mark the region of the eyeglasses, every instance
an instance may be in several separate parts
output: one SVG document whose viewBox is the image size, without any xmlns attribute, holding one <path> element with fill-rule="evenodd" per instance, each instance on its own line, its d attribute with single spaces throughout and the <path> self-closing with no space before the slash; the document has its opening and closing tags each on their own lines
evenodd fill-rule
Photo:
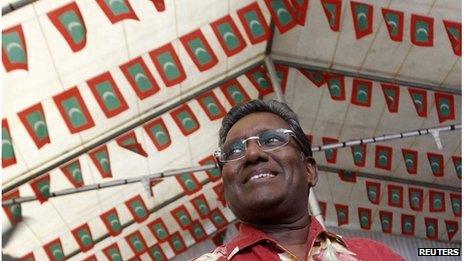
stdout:
<svg viewBox="0 0 464 261">
<path fill-rule="evenodd" d="M 286 145 L 290 142 L 290 137 L 293 136 L 298 143 L 298 145 L 302 148 L 304 147 L 296 137 L 294 132 L 290 130 L 286 129 L 274 129 L 272 130 L 267 130 L 260 133 L 256 136 L 252 136 L 245 139 L 237 139 L 225 144 L 219 148 L 214 152 L 214 155 L 219 162 L 223 163 L 240 160 L 245 156 L 247 148 L 247 141 L 252 140 L 257 140 L 257 143 L 262 150 L 266 152 L 275 150 L 282 147 Z"/>
</svg>

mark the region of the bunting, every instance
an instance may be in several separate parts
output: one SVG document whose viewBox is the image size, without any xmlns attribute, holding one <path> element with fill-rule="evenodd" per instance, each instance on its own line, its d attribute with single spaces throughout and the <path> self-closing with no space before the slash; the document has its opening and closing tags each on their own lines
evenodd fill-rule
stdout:
<svg viewBox="0 0 464 261">
<path fill-rule="evenodd" d="M 91 116 L 77 87 L 72 87 L 64 92 L 53 97 L 55 103 L 68 128 L 72 134 L 77 133 L 95 126 L 95 124 Z"/>
<path fill-rule="evenodd" d="M 196 99 L 211 121 L 223 118 L 226 114 L 226 112 L 224 108 L 212 90 L 203 94 L 197 97 Z"/>
<path fill-rule="evenodd" d="M 28 71 L 28 61 L 27 48 L 25 39 L 22 27 L 22 25 L 17 25 L 2 31 L 2 61 L 5 68 L 6 72 L 11 72 L 9 71 L 20 69 Z"/>
<path fill-rule="evenodd" d="M 158 118 L 149 122 L 143 126 L 148 135 L 158 151 L 161 151 L 167 148 L 171 143 L 170 135 L 162 118 Z"/>
<path fill-rule="evenodd" d="M 429 211 L 432 212 L 445 212 L 445 201 L 444 196 L 445 198 L 444 192 L 434 191 L 435 190 L 430 190 L 429 193 Z"/>
<path fill-rule="evenodd" d="M 198 29 L 188 34 L 181 37 L 180 36 L 180 40 L 190 57 L 199 70 L 200 72 L 205 71 L 215 66 L 219 62 L 211 47 L 204 36 L 200 29 Z"/>
<path fill-rule="evenodd" d="M 358 207 L 358 213 L 359 223 L 361 228 L 366 230 L 370 230 L 372 221 L 371 220 L 371 216 L 372 212 L 371 209 Z"/>
<path fill-rule="evenodd" d="M 393 10 L 385 8 L 382 8 L 382 13 L 385 23 L 387 29 L 391 40 L 394 41 L 398 42 L 402 42 L 403 40 L 404 17 L 404 13 L 400 11 Z"/>
<path fill-rule="evenodd" d="M 123 260 L 123 259 L 118 246 L 116 242 L 108 246 L 102 250 L 104 254 L 108 259 L 109 260 Z"/>
<path fill-rule="evenodd" d="M 445 219 L 445 224 L 449 241 L 451 241 L 459 229 L 459 223 L 458 221 L 446 220 Z"/>
<path fill-rule="evenodd" d="M 388 211 L 384 211 L 380 210 L 379 212 L 379 216 L 382 230 L 384 233 L 390 233 L 392 232 L 393 218 L 393 213 Z"/>
<path fill-rule="evenodd" d="M 136 231 L 126 236 L 125 239 L 128 244 L 136 256 L 143 254 L 147 249 L 147 245 L 140 231 Z"/>
<path fill-rule="evenodd" d="M 213 187 L 213 189 L 217 197 L 217 198 L 225 208 L 226 205 L 226 202 L 224 194 L 222 182 Z"/>
<path fill-rule="evenodd" d="M 329 73 L 327 77 L 327 83 L 330 95 L 333 100 L 345 100 L 345 87 L 344 76 L 335 74 Z"/>
<path fill-rule="evenodd" d="M 76 228 L 71 231 L 81 250 L 81 251 L 85 252 L 93 248 L 94 247 L 94 243 L 90 229 L 87 223 Z"/>
<path fill-rule="evenodd" d="M 36 260 L 34 255 L 33 252 L 31 252 L 23 256 L 18 260 L 22 261 L 34 261 Z"/>
<path fill-rule="evenodd" d="M 433 24 L 435 19 L 431 17 L 420 16 L 422 15 L 411 14 L 411 22 L 410 33 L 411 41 L 414 45 L 425 47 L 429 46 L 433 46 L 434 36 L 434 29 Z"/>
<path fill-rule="evenodd" d="M 444 175 L 444 159 L 442 154 L 427 152 L 427 156 L 432 172 L 432 174 L 436 177 L 443 177 Z"/>
<path fill-rule="evenodd" d="M 355 30 L 356 39 L 359 39 L 367 35 L 372 34 L 373 12 L 373 6 L 368 4 L 352 1 L 350 3 L 353 21 L 354 26 Z"/>
<path fill-rule="evenodd" d="M 224 229 L 217 231 L 215 235 L 211 238 L 213 242 L 216 247 L 223 245 L 225 242 L 226 235 L 227 229 Z"/>
<path fill-rule="evenodd" d="M 461 217 L 461 210 L 462 212 L 461 205 L 461 194 L 458 194 L 450 193 L 450 198 L 452 210 L 455 216 L 457 217 Z"/>
<path fill-rule="evenodd" d="M 193 224 L 192 218 L 190 214 L 186 208 L 185 205 L 181 205 L 173 210 L 171 210 L 171 214 L 182 229 L 187 230 L 191 228 Z"/>
<path fill-rule="evenodd" d="M 50 177 L 48 173 L 46 175 L 42 175 L 37 178 L 34 179 L 30 184 L 33 191 L 40 203 L 42 204 L 47 201 L 50 195 Z"/>
<path fill-rule="evenodd" d="M 275 25 L 281 34 L 283 34 L 288 31 L 294 27 L 298 24 L 294 10 L 288 0 L 265 0 L 266 5 L 270 12 Z"/>
<path fill-rule="evenodd" d="M 335 164 L 337 160 L 337 149 L 327 149 L 329 150 L 324 150 L 325 156 L 328 163 L 330 163 Z M 323 145 L 331 144 L 340 142 L 337 140 L 339 139 L 327 137 L 323 137 L 322 139 Z"/>
<path fill-rule="evenodd" d="M 382 90 L 384 95 L 387 107 L 390 113 L 396 113 L 398 112 L 399 102 L 400 95 L 399 86 L 394 84 L 381 83 Z"/>
<path fill-rule="evenodd" d="M 7 119 L 2 119 L 2 168 L 5 168 L 16 163 L 16 159 L 14 149 L 12 142 L 12 138 L 10 132 L 8 123 Z"/>
<path fill-rule="evenodd" d="M 155 7 L 158 12 L 162 12 L 165 11 L 165 1 L 163 0 L 150 0 Z"/>
<path fill-rule="evenodd" d="M 403 208 L 403 187 L 389 184 L 387 185 L 388 195 L 388 205 L 390 206 Z"/>
<path fill-rule="evenodd" d="M 102 74 L 87 81 L 91 91 L 97 101 L 98 104 L 104 113 L 107 118 L 113 117 L 119 114 L 128 109 L 128 106 L 113 78 L 109 72 L 106 72 Z"/>
<path fill-rule="evenodd" d="M 190 201 L 195 208 L 201 218 L 204 219 L 210 216 L 211 210 L 209 206 L 205 196 L 202 194 L 196 197 L 191 200 Z"/>
<path fill-rule="evenodd" d="M 243 50 L 246 46 L 246 44 L 236 25 L 230 15 L 227 15 L 222 18 L 210 24 L 211 27 L 225 53 L 228 57 L 232 56 L 238 53 Z"/>
<path fill-rule="evenodd" d="M 401 230 L 403 235 L 413 236 L 415 233 L 415 216 L 413 215 L 401 214 Z"/>
<path fill-rule="evenodd" d="M 452 94 L 440 93 L 436 92 L 434 96 L 435 96 L 435 105 L 437 112 L 439 123 L 441 123 L 448 120 L 455 120 L 454 96 Z"/>
<path fill-rule="evenodd" d="M 127 19 L 139 20 L 137 16 L 133 10 L 128 0 L 96 0 L 97 3 L 106 15 L 112 24 L 114 24 L 120 21 Z"/>
<path fill-rule="evenodd" d="M 271 81 L 267 73 L 267 70 L 262 66 L 258 66 L 246 72 L 245 75 L 257 90 L 259 92 L 259 96 L 263 97 L 264 96 L 273 92 L 273 89 Z"/>
<path fill-rule="evenodd" d="M 231 105 L 232 106 L 234 106 L 240 103 L 243 103 L 251 100 L 251 99 L 246 92 L 239 82 L 238 83 L 237 79 L 233 79 L 229 81 L 220 86 L 220 88 L 226 98 Z"/>
<path fill-rule="evenodd" d="M 293 7 L 293 8 L 297 22 L 299 25 L 303 26 L 305 25 L 309 3 L 311 1 L 307 0 L 291 0 L 291 4 Z"/>
<path fill-rule="evenodd" d="M 325 83 L 327 82 L 327 78 L 325 73 L 319 71 L 315 71 L 302 68 L 297 68 L 300 73 L 301 73 L 313 83 L 316 87 L 320 87 Z"/>
<path fill-rule="evenodd" d="M 340 170 L 339 173 L 339 178 L 344 181 L 349 182 L 356 183 L 356 172 L 344 170 Z"/>
<path fill-rule="evenodd" d="M 73 161 L 59 168 L 64 174 L 65 176 L 75 188 L 81 187 L 84 186 L 84 182 L 80 165 L 79 159 L 77 159 Z"/>
<path fill-rule="evenodd" d="M 175 233 L 171 235 L 168 241 L 168 242 L 172 249 L 175 254 L 177 255 L 187 250 L 187 246 L 186 246 L 185 242 L 181 236 L 179 232 L 175 232 Z"/>
<path fill-rule="evenodd" d="M 61 242 L 59 238 L 56 239 L 44 245 L 44 247 L 43 247 L 49 259 L 49 260 L 58 261 L 65 260 L 66 258 L 64 254 Z"/>
<path fill-rule="evenodd" d="M 159 244 L 155 244 L 148 249 L 148 253 L 153 260 L 159 261 L 163 261 L 168 260 L 167 256 L 165 254 Z"/>
<path fill-rule="evenodd" d="M 87 29 L 83 18 L 78 6 L 74 1 L 68 4 L 48 13 L 48 17 L 67 42 L 73 52 L 77 52 L 81 50 L 85 47 L 87 39 Z"/>
<path fill-rule="evenodd" d="M 334 204 L 335 206 L 337 218 L 338 224 L 338 226 L 349 224 L 349 209 L 347 205 L 335 204 Z"/>
<path fill-rule="evenodd" d="M 148 155 L 144 149 L 143 148 L 140 142 L 138 141 L 134 131 L 131 131 L 121 136 L 116 139 L 116 143 L 120 146 L 145 157 L 148 157 Z"/>
<path fill-rule="evenodd" d="M 455 171 L 456 171 L 456 174 L 459 179 L 461 179 L 461 174 L 462 164 L 461 157 L 456 156 L 452 156 L 452 159 Z"/>
<path fill-rule="evenodd" d="M 353 79 L 353 83 L 351 99 L 351 103 L 360 106 L 370 107 L 371 106 L 372 86 L 372 82 L 367 80 L 357 79 Z"/>
<path fill-rule="evenodd" d="M 418 158 L 418 152 L 414 150 L 406 149 L 402 149 L 402 153 L 406 169 L 408 173 L 413 175 L 417 174 Z"/>
<path fill-rule="evenodd" d="M 422 211 L 423 205 L 423 190 L 418 188 L 409 188 L 409 200 L 410 208 L 415 211 Z"/>
<path fill-rule="evenodd" d="M 187 136 L 193 133 L 199 129 L 200 125 L 196 117 L 187 103 L 185 103 L 182 105 L 170 112 L 171 117 L 172 117 L 184 136 Z"/>
<path fill-rule="evenodd" d="M 135 92 L 139 99 L 143 100 L 157 93 L 160 89 L 158 85 L 153 76 L 146 65 L 141 56 L 133 59 L 128 62 L 121 65 L 120 68 L 124 75 Z"/>
<path fill-rule="evenodd" d="M 200 183 L 192 173 L 185 173 L 183 174 L 174 176 L 183 189 L 186 195 L 190 195 L 201 190 L 202 187 Z"/>
<path fill-rule="evenodd" d="M 257 2 L 254 2 L 242 8 L 237 11 L 238 16 L 247 35 L 250 41 L 253 45 L 265 41 L 269 40 L 272 34 L 271 30 L 266 21 L 262 12 L 261 11 Z"/>
<path fill-rule="evenodd" d="M 378 205 L 380 201 L 380 183 L 368 181 L 366 181 L 366 188 L 367 196 L 370 202 L 374 204 Z"/>
<path fill-rule="evenodd" d="M 206 171 L 206 173 L 208 176 L 209 180 L 213 182 L 217 181 L 221 179 L 221 173 L 219 169 L 217 168 L 214 169 Z M 216 164 L 216 162 L 213 156 L 211 155 L 199 161 L 199 165 L 203 166 L 205 165 Z"/>
<path fill-rule="evenodd" d="M 408 90 L 414 105 L 417 113 L 419 117 L 423 117 L 426 118 L 427 116 L 427 91 L 425 90 L 418 89 L 408 88 Z"/>
<path fill-rule="evenodd" d="M 321 0 L 321 3 L 328 21 L 330 27 L 333 31 L 338 32 L 340 28 L 341 15 L 342 1 L 340 0 Z"/>
<path fill-rule="evenodd" d="M 381 169 L 382 169 L 390 171 L 391 170 L 392 160 L 392 148 L 387 146 L 377 145 L 376 144 L 375 155 L 375 167 Z"/>
<path fill-rule="evenodd" d="M 47 124 L 45 119 L 45 115 L 43 111 L 42 104 L 38 102 L 38 104 L 32 106 L 25 110 L 18 113 L 18 116 L 36 145 L 39 149 L 45 145 L 45 144 L 50 143 L 50 138 L 48 132 Z"/>
<path fill-rule="evenodd" d="M 425 217 L 424 220 L 426 233 L 426 237 L 429 239 L 434 240 L 438 240 L 438 220 L 434 218 L 429 218 Z"/>
<path fill-rule="evenodd" d="M 125 200 L 125 204 L 129 210 L 134 219 L 137 223 L 141 223 L 149 217 L 149 213 L 147 208 L 141 196 L 137 195 L 126 201 Z"/>
<path fill-rule="evenodd" d="M 211 211 L 209 218 L 215 227 L 219 230 L 227 226 L 228 225 L 228 221 L 220 210 L 219 208 L 216 208 Z"/>
<path fill-rule="evenodd" d="M 15 224 L 21 221 L 22 219 L 22 211 L 21 204 L 10 204 L 12 205 L 8 205 L 2 206 L 5 213 L 11 224 Z M 14 189 L 14 190 L 7 192 L 6 193 L 2 195 L 2 201 L 10 200 L 12 199 L 19 198 L 20 194 L 18 188 Z"/>
<path fill-rule="evenodd" d="M 100 215 L 100 217 L 109 233 L 112 237 L 119 235 L 122 231 L 122 227 L 116 208 L 113 208 L 109 210 Z"/>
<path fill-rule="evenodd" d="M 354 164 L 359 167 L 364 167 L 366 163 L 366 160 L 367 148 L 366 144 L 359 144 L 361 145 L 351 146 L 351 150 Z"/>
<path fill-rule="evenodd" d="M 173 86 L 182 82 L 186 79 L 186 75 L 181 63 L 171 43 L 167 44 L 149 52 L 150 57 L 152 60 L 163 81 L 167 87 Z"/>
<path fill-rule="evenodd" d="M 461 32 L 462 28 L 461 23 L 451 21 L 443 20 L 444 25 L 449 39 L 450 41 L 453 52 L 458 56 L 461 56 L 462 52 L 462 39 Z"/>
<path fill-rule="evenodd" d="M 207 237 L 206 231 L 198 220 L 197 220 L 192 223 L 192 227 L 189 230 L 190 233 L 196 242 L 200 242 L 206 239 Z"/>
<path fill-rule="evenodd" d="M 289 68 L 288 66 L 280 65 L 281 64 L 276 64 L 275 67 L 276 73 L 279 80 L 280 88 L 281 86 L 282 93 L 285 93 L 287 85 Z"/>
<path fill-rule="evenodd" d="M 111 168 L 110 159 L 107 147 L 107 145 L 105 144 L 89 152 L 89 156 L 99 172 L 103 179 L 104 178 L 113 178 Z"/>
<path fill-rule="evenodd" d="M 147 226 L 157 240 L 157 242 L 161 243 L 167 241 L 170 235 L 166 226 L 164 222 L 161 218 L 158 218 L 148 224 Z"/>
</svg>

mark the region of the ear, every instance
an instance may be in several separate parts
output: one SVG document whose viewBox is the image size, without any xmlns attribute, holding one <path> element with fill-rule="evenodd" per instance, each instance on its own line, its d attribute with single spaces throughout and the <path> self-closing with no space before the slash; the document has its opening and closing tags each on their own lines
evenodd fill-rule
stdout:
<svg viewBox="0 0 464 261">
<path fill-rule="evenodd" d="M 313 157 L 306 157 L 305 160 L 305 167 L 307 175 L 308 184 L 312 187 L 316 185 L 317 184 L 318 176 L 316 163 Z"/>
</svg>

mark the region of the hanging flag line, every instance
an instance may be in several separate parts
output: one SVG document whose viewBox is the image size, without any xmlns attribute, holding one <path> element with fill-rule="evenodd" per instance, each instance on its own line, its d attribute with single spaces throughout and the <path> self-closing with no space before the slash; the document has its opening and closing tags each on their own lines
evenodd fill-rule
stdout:
<svg viewBox="0 0 464 261">
<path fill-rule="evenodd" d="M 101 183 L 82 186 L 82 187 L 66 189 L 50 193 L 50 197 L 55 197 L 88 191 L 118 186 L 140 182 L 145 185 L 146 188 L 151 190 L 151 188 L 148 184 L 152 181 L 168 177 L 194 172 L 208 171 L 218 167 L 214 164 L 208 165 L 169 170 L 139 177 L 124 179 L 120 179 Z M 461 129 L 461 124 L 455 124 L 457 125 L 452 125 L 434 128 L 422 129 L 394 134 L 377 136 L 375 137 L 362 139 L 330 144 L 315 147 L 311 147 L 313 152 L 318 152 L 326 150 L 355 146 L 359 145 L 406 138 L 448 131 L 453 131 Z M 2 202 L 2 206 L 6 206 L 37 200 L 37 196 L 28 196 L 7 200 Z M 322 167 L 321 170 L 329 170 L 329 168 Z M 374 175 L 369 175 L 368 178 L 375 178 Z M 445 188 L 445 190 L 454 190 L 454 188 Z M 390 181 L 396 182 L 392 178 Z M 404 179 L 397 179 L 402 181 Z"/>
</svg>

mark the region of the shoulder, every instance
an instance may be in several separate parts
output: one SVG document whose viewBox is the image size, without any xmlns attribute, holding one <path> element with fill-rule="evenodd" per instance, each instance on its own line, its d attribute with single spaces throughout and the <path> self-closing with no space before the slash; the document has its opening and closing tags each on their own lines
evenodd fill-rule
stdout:
<svg viewBox="0 0 464 261">
<path fill-rule="evenodd" d="M 225 246 L 220 246 L 210 253 L 203 254 L 203 255 L 197 258 L 191 260 L 196 261 L 207 261 L 226 260 L 227 258 L 227 251 Z"/>
<path fill-rule="evenodd" d="M 367 260 L 405 260 L 400 255 L 387 246 L 379 242 L 366 238 L 344 238 L 344 240 L 347 244 L 348 249 L 356 254 L 360 259 Z"/>
</svg>

